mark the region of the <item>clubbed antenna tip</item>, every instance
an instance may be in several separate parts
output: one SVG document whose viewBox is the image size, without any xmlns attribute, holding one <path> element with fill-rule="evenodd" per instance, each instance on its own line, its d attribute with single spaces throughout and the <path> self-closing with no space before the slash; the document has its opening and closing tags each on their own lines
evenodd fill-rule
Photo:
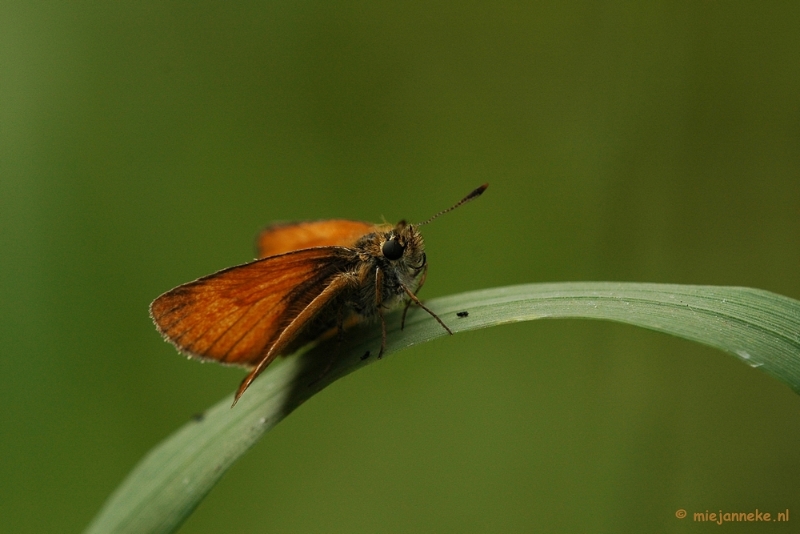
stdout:
<svg viewBox="0 0 800 534">
<path fill-rule="evenodd" d="M 471 192 L 461 200 L 457 203 L 449 208 L 439 212 L 427 220 L 423 222 L 418 224 L 418 227 L 429 223 L 438 217 L 453 210 L 479 196 L 488 188 L 488 183 L 485 183 Z"/>
</svg>

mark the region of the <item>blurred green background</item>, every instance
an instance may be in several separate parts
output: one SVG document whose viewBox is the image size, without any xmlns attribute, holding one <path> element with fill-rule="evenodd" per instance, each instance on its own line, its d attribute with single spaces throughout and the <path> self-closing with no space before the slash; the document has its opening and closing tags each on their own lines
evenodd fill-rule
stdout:
<svg viewBox="0 0 800 534">
<path fill-rule="evenodd" d="M 492 185 L 481 199 L 433 223 L 425 232 L 431 269 L 423 297 L 532 281 L 610 280 L 753 286 L 800 299 L 800 2 L 398 2 L 190 2 L 54 3 L 5 0 L 0 5 L 0 360 L 0 516 L 6 532 L 73 532 L 81 530 L 140 457 L 180 425 L 235 389 L 244 372 L 185 360 L 159 338 L 147 315 L 149 301 L 175 285 L 252 258 L 255 232 L 269 221 L 339 217 L 370 221 L 423 220 L 487 180 Z M 792 511 L 790 523 L 771 525 L 770 531 L 796 530 L 800 517 L 800 399 L 782 384 L 725 354 L 668 336 L 607 322 L 538 321 L 465 334 L 416 347 L 345 378 L 301 407 L 233 467 L 180 532 L 694 532 L 703 527 L 675 517 L 675 511 Z M 753 525 L 727 525 L 731 531 L 751 531 Z"/>
</svg>

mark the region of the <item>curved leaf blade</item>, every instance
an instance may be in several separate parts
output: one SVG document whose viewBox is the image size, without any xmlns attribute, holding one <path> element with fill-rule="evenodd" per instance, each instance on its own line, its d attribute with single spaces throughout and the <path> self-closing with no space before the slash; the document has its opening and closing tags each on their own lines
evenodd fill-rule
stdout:
<svg viewBox="0 0 800 534">
<path fill-rule="evenodd" d="M 576 283 L 534 284 L 482 290 L 427 301 L 427 305 L 443 318 L 455 333 L 515 322 L 546 318 L 590 318 L 627 323 L 693 340 L 725 351 L 783 381 L 800 394 L 800 301 L 761 290 L 747 288 L 630 283 L 584 282 Z M 234 409 L 230 409 L 232 395 L 211 408 L 201 421 L 189 422 L 145 456 L 105 504 L 86 532 L 173 533 L 226 471 L 258 439 L 311 396 L 339 378 L 372 362 L 380 344 L 380 330 L 374 326 L 354 328 L 341 348 L 327 340 L 304 352 L 275 362 L 256 380 Z M 386 354 L 446 335 L 439 325 L 423 311 L 410 312 L 405 331 L 399 333 L 399 315 L 388 315 L 389 333 Z M 322 377 L 332 355 L 337 353 L 335 365 Z M 455 313 L 468 310 L 469 316 L 456 320 Z M 373 358 L 363 358 L 371 350 Z"/>
</svg>

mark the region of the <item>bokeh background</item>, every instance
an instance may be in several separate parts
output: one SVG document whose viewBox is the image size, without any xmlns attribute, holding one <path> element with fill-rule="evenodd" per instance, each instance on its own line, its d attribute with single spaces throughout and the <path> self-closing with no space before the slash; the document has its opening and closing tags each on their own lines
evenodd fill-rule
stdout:
<svg viewBox="0 0 800 534">
<path fill-rule="evenodd" d="M 0 530 L 11 532 L 79 532 L 139 458 L 181 424 L 236 389 L 243 371 L 186 361 L 158 336 L 146 314 L 150 300 L 175 285 L 252 258 L 255 232 L 269 221 L 340 217 L 371 221 L 427 218 L 487 180 L 492 185 L 482 198 L 425 228 L 431 268 L 423 297 L 516 283 L 601 280 L 754 286 L 800 299 L 800 3 L 794 2 L 176 2 L 172 1 L 51 3 L 4 0 L 0 5 L 0 378 Z M 718 351 L 634 327 L 590 321 L 537 321 L 441 339 L 383 360 L 334 384 L 297 410 L 233 467 L 180 532 L 694 532 L 705 527 L 675 518 L 675 511 L 791 511 L 790 523 L 767 527 L 775 532 L 797 529 L 800 513 L 800 398 L 782 384 Z M 729 531 L 751 531 L 753 525 L 728 525 Z"/>
</svg>

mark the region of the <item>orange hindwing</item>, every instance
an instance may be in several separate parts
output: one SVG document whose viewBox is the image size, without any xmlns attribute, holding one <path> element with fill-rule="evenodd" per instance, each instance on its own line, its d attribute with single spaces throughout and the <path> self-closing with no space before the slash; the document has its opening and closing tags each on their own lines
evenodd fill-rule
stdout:
<svg viewBox="0 0 800 534">
<path fill-rule="evenodd" d="M 365 222 L 333 219 L 329 220 L 312 221 L 293 223 L 278 223 L 265 228 L 259 235 L 257 239 L 258 257 L 262 258 L 292 251 L 314 247 L 329 246 L 352 247 L 359 238 L 367 234 L 379 230 L 375 224 Z"/>
</svg>

